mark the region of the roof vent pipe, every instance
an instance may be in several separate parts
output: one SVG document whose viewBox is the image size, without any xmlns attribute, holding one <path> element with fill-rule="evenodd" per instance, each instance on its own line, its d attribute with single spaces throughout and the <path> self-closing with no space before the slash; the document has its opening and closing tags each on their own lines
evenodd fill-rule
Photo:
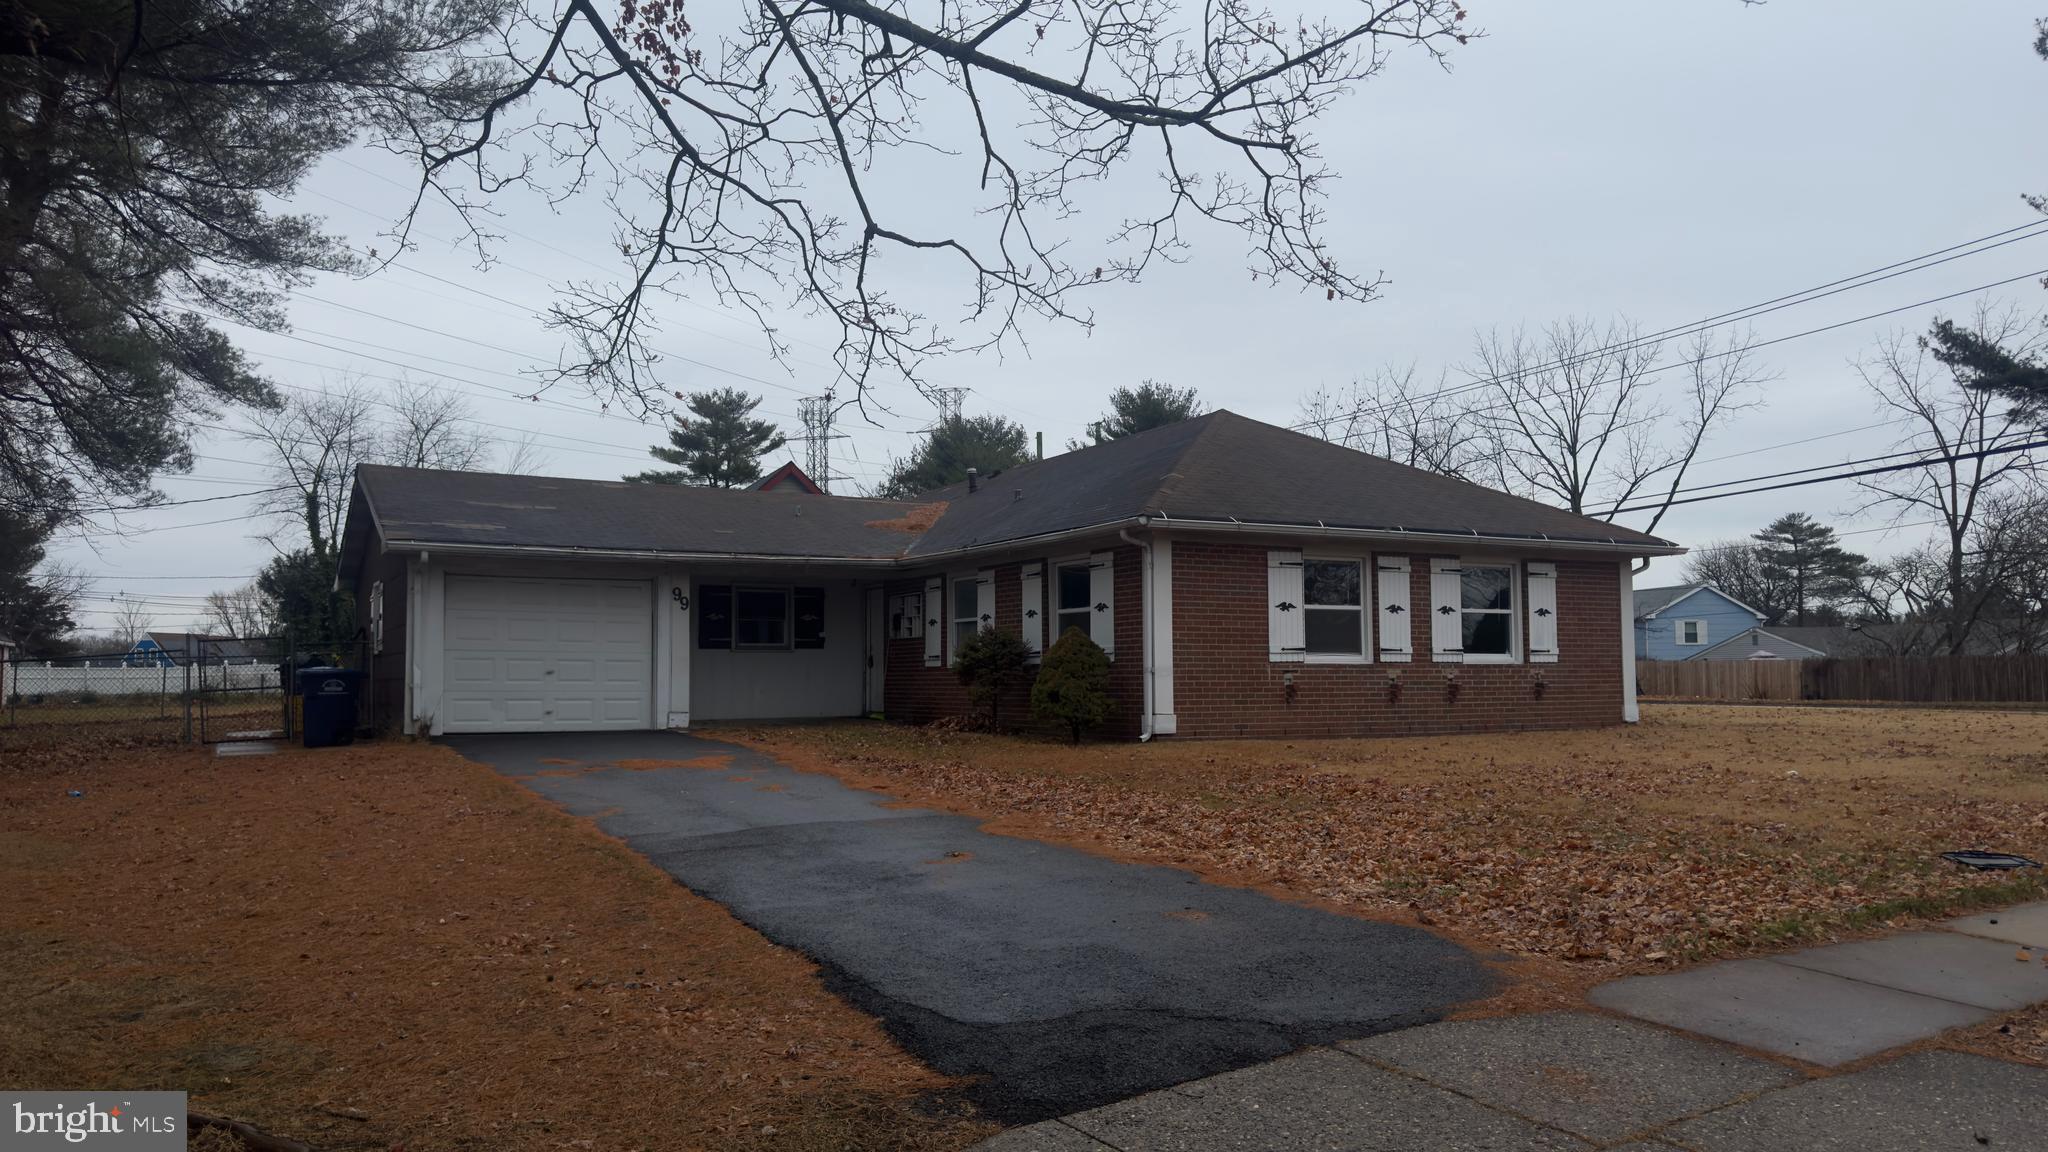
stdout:
<svg viewBox="0 0 2048 1152">
<path fill-rule="evenodd" d="M 967 469 L 967 481 L 969 494 L 978 491 L 979 472 L 977 468 L 971 467 Z"/>
</svg>

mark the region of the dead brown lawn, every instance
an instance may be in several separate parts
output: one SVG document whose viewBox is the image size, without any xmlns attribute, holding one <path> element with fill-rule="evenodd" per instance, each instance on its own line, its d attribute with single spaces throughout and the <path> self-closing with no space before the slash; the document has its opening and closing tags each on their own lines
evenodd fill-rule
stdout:
<svg viewBox="0 0 2048 1152">
<path fill-rule="evenodd" d="M 826 993 L 806 959 L 776 947 L 590 827 L 445 749 L 398 743 L 230 760 L 195 751 L 88 746 L 72 741 L 0 751 L 0 1004 L 0 1083 L 16 1087 L 170 1088 L 191 1091 L 193 1107 L 332 1149 L 960 1149 L 995 1130 L 954 1105 L 950 1085 L 899 1050 L 874 1021 Z"/>
<path fill-rule="evenodd" d="M 2048 893 L 2040 875 L 1971 874 L 1938 859 L 1940 851 L 1973 846 L 2048 857 L 2048 714 L 1647 705 L 1641 725 L 1582 731 L 1378 740 L 1176 742 L 1078 747 L 1027 739 L 865 724 L 736 730 L 732 735 L 803 765 L 890 790 L 910 801 L 987 817 L 995 830 L 1062 840 L 1127 858 L 1191 867 L 1209 876 L 1380 915 L 1408 916 L 1478 943 L 1607 972 L 1828 937 L 1987 903 L 2010 903 Z"/>
</svg>

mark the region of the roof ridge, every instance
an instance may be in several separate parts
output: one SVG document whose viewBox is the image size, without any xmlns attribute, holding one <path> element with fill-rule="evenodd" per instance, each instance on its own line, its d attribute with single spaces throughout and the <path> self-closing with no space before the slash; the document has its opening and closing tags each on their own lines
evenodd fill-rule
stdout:
<svg viewBox="0 0 2048 1152">
<path fill-rule="evenodd" d="M 1173 456 L 1171 467 L 1164 473 L 1142 506 L 1151 511 L 1165 513 L 1167 498 L 1185 474 L 1182 464 L 1189 454 L 1208 437 L 1220 422 L 1217 417 L 1228 417 L 1234 420 L 1244 421 L 1249 419 L 1225 408 L 1215 408 L 1196 417 L 1160 426 L 1147 432 L 1174 427 L 1179 424 L 1201 422 L 1201 426 Z M 1139 433 L 1135 436 L 1123 438 L 1127 441 L 1147 433 Z M 1104 444 L 1119 442 L 1110 440 Z"/>
</svg>

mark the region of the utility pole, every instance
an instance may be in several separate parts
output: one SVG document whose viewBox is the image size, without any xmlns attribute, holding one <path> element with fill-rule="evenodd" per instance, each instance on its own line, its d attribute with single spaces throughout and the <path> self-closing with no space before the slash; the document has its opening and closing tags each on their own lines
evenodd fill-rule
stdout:
<svg viewBox="0 0 2048 1152">
<path fill-rule="evenodd" d="M 829 494 L 832 481 L 830 443 L 835 437 L 833 431 L 836 415 L 833 393 L 829 390 L 821 396 L 800 398 L 799 403 L 799 416 L 804 429 L 802 439 L 806 446 L 805 471 L 820 488 Z"/>
</svg>

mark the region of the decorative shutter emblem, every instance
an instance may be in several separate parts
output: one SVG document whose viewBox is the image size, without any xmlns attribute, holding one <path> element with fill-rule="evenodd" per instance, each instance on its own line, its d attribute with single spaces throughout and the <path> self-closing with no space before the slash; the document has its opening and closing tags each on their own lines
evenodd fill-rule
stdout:
<svg viewBox="0 0 2048 1152">
<path fill-rule="evenodd" d="M 1275 605 L 1277 610 L 1284 612 L 1295 610 L 1298 606 L 1291 602 L 1283 600 Z"/>
<path fill-rule="evenodd" d="M 1104 612 L 1108 611 L 1109 605 L 1105 602 L 1098 602 L 1093 609 L 1096 612 Z"/>
<path fill-rule="evenodd" d="M 1546 617 L 1552 615 L 1551 609 L 1539 607 L 1540 608 L 1535 609 L 1535 614 L 1540 617 Z"/>
<path fill-rule="evenodd" d="M 1436 610 L 1438 614 L 1447 616 L 1453 614 L 1457 610 L 1448 605 L 1438 606 Z"/>
<path fill-rule="evenodd" d="M 1038 617 L 1039 613 L 1037 609 L 1033 608 L 1027 608 L 1025 612 L 1026 619 L 1034 619 Z"/>
<path fill-rule="evenodd" d="M 1404 606 L 1398 603 L 1388 603 L 1384 606 L 1384 610 L 1389 613 L 1398 614 L 1405 611 Z"/>
<path fill-rule="evenodd" d="M 985 613 L 980 615 L 979 620 L 982 625 L 986 626 L 990 624 L 992 620 L 992 615 Z"/>
</svg>

